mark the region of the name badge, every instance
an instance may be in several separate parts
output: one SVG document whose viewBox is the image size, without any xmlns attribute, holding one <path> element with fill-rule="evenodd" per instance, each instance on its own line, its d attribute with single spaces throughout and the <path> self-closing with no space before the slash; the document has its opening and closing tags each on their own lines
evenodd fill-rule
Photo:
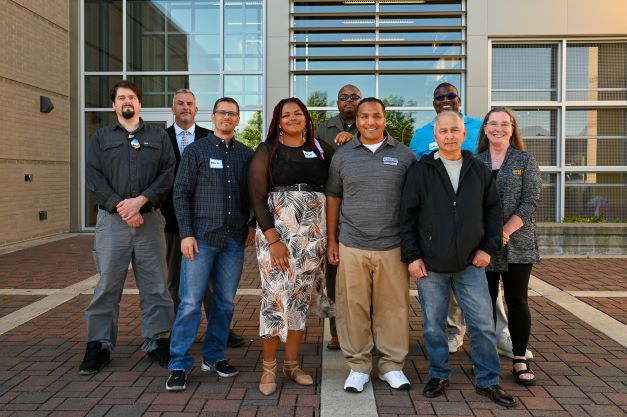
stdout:
<svg viewBox="0 0 627 417">
<path fill-rule="evenodd" d="M 398 164 L 398 160 L 397 158 L 389 157 L 383 157 L 383 164 L 388 165 L 397 166 Z"/>
<path fill-rule="evenodd" d="M 313 151 L 304 151 L 303 149 L 303 153 L 305 157 L 306 158 L 310 159 L 312 158 L 316 158 L 317 156 L 315 152 Z"/>
<path fill-rule="evenodd" d="M 212 159 L 211 157 L 210 162 L 210 168 L 215 169 L 222 169 L 223 167 L 223 165 L 222 160 Z"/>
<path fill-rule="evenodd" d="M 524 170 L 520 169 L 514 169 L 513 171 L 512 169 L 512 174 L 515 175 L 522 175 L 524 172 Z"/>
<path fill-rule="evenodd" d="M 438 147 L 437 142 L 432 142 L 430 143 L 429 143 L 428 147 L 430 151 L 432 151 L 436 149 L 438 149 Z"/>
</svg>

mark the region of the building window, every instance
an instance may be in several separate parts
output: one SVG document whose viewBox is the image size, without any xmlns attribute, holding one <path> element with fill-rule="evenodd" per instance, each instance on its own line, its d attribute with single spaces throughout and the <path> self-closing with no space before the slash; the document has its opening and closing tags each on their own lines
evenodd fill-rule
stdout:
<svg viewBox="0 0 627 417">
<path fill-rule="evenodd" d="M 531 42 L 493 41 L 491 47 L 491 85 L 490 90 L 491 106 L 509 106 L 516 111 L 528 149 L 536 158 L 543 173 L 543 190 L 536 217 L 541 221 L 571 221 L 577 218 L 599 217 L 607 221 L 627 221 L 627 40 L 587 41 L 561 40 Z"/>
<path fill-rule="evenodd" d="M 290 45 L 292 93 L 306 103 L 317 125 L 337 113 L 336 101 L 338 90 L 348 82 L 360 88 L 364 97 L 375 96 L 382 99 L 393 116 L 388 118 L 388 130 L 394 137 L 408 145 L 415 129 L 433 119 L 433 90 L 440 82 L 450 82 L 463 91 L 463 83 L 465 44 L 464 35 L 465 19 L 464 2 L 460 0 L 414 0 L 330 1 L 313 1 L 293 0 L 291 4 L 291 40 Z"/>
<path fill-rule="evenodd" d="M 164 126 L 171 122 L 170 108 L 175 90 L 188 88 L 194 91 L 200 111 L 197 117 L 197 123 L 211 129 L 211 111 L 215 100 L 222 96 L 231 96 L 239 102 L 241 112 L 240 123 L 236 136 L 253 148 L 261 139 L 261 132 L 263 85 L 263 43 L 264 1 L 258 0 L 82 0 L 83 66 L 82 82 L 83 100 L 84 151 L 90 146 L 90 139 L 96 129 L 115 120 L 109 95 L 110 86 L 125 78 L 137 84 L 142 92 L 142 115 L 146 122 Z M 84 226 L 89 228 L 95 225 L 97 210 L 89 192 L 85 191 L 84 206 Z"/>
</svg>

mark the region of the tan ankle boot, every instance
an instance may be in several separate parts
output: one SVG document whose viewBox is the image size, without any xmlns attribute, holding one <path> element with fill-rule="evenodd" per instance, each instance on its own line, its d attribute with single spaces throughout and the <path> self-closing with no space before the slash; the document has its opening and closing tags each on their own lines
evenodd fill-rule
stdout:
<svg viewBox="0 0 627 417">
<path fill-rule="evenodd" d="M 263 372 L 260 381 L 259 387 L 259 391 L 264 395 L 268 396 L 272 394 L 276 391 L 277 386 L 276 381 L 276 375 L 277 363 L 276 359 L 273 361 L 268 362 L 263 359 Z"/>
<path fill-rule="evenodd" d="M 284 361 L 283 373 L 287 377 L 291 379 L 295 382 L 300 385 L 312 385 L 313 381 L 312 377 L 303 371 L 298 365 L 298 361 Z"/>
</svg>

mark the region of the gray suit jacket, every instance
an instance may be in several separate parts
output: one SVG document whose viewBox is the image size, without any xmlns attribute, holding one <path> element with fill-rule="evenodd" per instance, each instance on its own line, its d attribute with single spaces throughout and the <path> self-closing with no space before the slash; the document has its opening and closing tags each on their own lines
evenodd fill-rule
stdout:
<svg viewBox="0 0 627 417">
<path fill-rule="evenodd" d="M 534 214 L 539 200 L 542 184 L 540 173 L 534 157 L 529 153 L 520 151 L 511 147 L 507 151 L 505 159 L 498 173 L 496 181 L 503 208 L 503 223 L 507 222 L 512 215 L 516 215 L 524 221 L 524 225 L 510 236 L 509 243 L 498 251 L 492 258 L 490 265 L 485 269 L 489 271 L 508 271 L 508 263 L 538 263 L 540 259 L 537 240 Z M 492 171 L 489 149 L 475 156 L 481 161 Z"/>
</svg>

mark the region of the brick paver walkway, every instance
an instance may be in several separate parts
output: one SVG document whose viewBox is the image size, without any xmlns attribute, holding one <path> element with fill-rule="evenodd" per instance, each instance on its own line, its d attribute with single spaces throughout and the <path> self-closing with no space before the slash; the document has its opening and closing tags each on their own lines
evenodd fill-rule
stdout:
<svg viewBox="0 0 627 417">
<path fill-rule="evenodd" d="M 190 416 L 320 416 L 320 400 L 323 320 L 309 319 L 303 350 L 304 368 L 313 375 L 316 382 L 312 387 L 301 387 L 280 377 L 280 388 L 274 396 L 264 397 L 256 390 L 261 370 L 261 345 L 258 335 L 258 295 L 237 295 L 234 329 L 250 341 L 245 347 L 228 350 L 227 355 L 241 372 L 235 379 L 222 379 L 195 369 L 189 380 L 188 389 L 182 393 L 167 393 L 164 388 L 167 371 L 149 361 L 139 349 L 140 338 L 138 297 L 132 293 L 122 296 L 119 340 L 111 362 L 102 372 L 89 377 L 79 376 L 77 369 L 84 351 L 85 328 L 83 311 L 91 299 L 90 294 L 81 294 L 0 336 L 0 416 Z M 460 352 L 451 356 L 453 375 L 445 396 L 430 401 L 422 396 L 422 387 L 427 378 L 427 363 L 422 347 L 422 318 L 418 301 L 412 296 L 410 323 L 411 350 L 405 370 L 413 385 L 409 392 L 396 392 L 374 377 L 373 386 L 379 415 L 498 416 L 626 416 L 627 410 L 627 349 L 562 308 L 541 297 L 531 297 L 533 324 L 530 347 L 535 357 L 533 366 L 539 382 L 539 386 L 527 388 L 516 385 L 511 374 L 511 362 L 502 357 L 502 385 L 520 399 L 517 407 L 507 411 L 474 393 L 468 340 Z M 92 235 L 72 237 L 0 256 L 0 289 L 61 289 L 85 279 L 96 273 L 91 256 Z M 564 291 L 624 291 L 627 287 L 627 259 L 547 259 L 533 272 L 537 277 Z M 586 297 L 581 300 L 624 323 L 627 316 L 626 298 Z M 42 299 L 45 295 L 18 295 L 0 294 L 0 318 Z M 240 289 L 258 289 L 258 273 L 253 252 L 249 249 Z M 136 288 L 129 278 L 126 289 Z M 199 345 L 194 345 L 194 352 L 198 358 Z M 359 394 L 349 397 L 359 402 Z"/>
</svg>

